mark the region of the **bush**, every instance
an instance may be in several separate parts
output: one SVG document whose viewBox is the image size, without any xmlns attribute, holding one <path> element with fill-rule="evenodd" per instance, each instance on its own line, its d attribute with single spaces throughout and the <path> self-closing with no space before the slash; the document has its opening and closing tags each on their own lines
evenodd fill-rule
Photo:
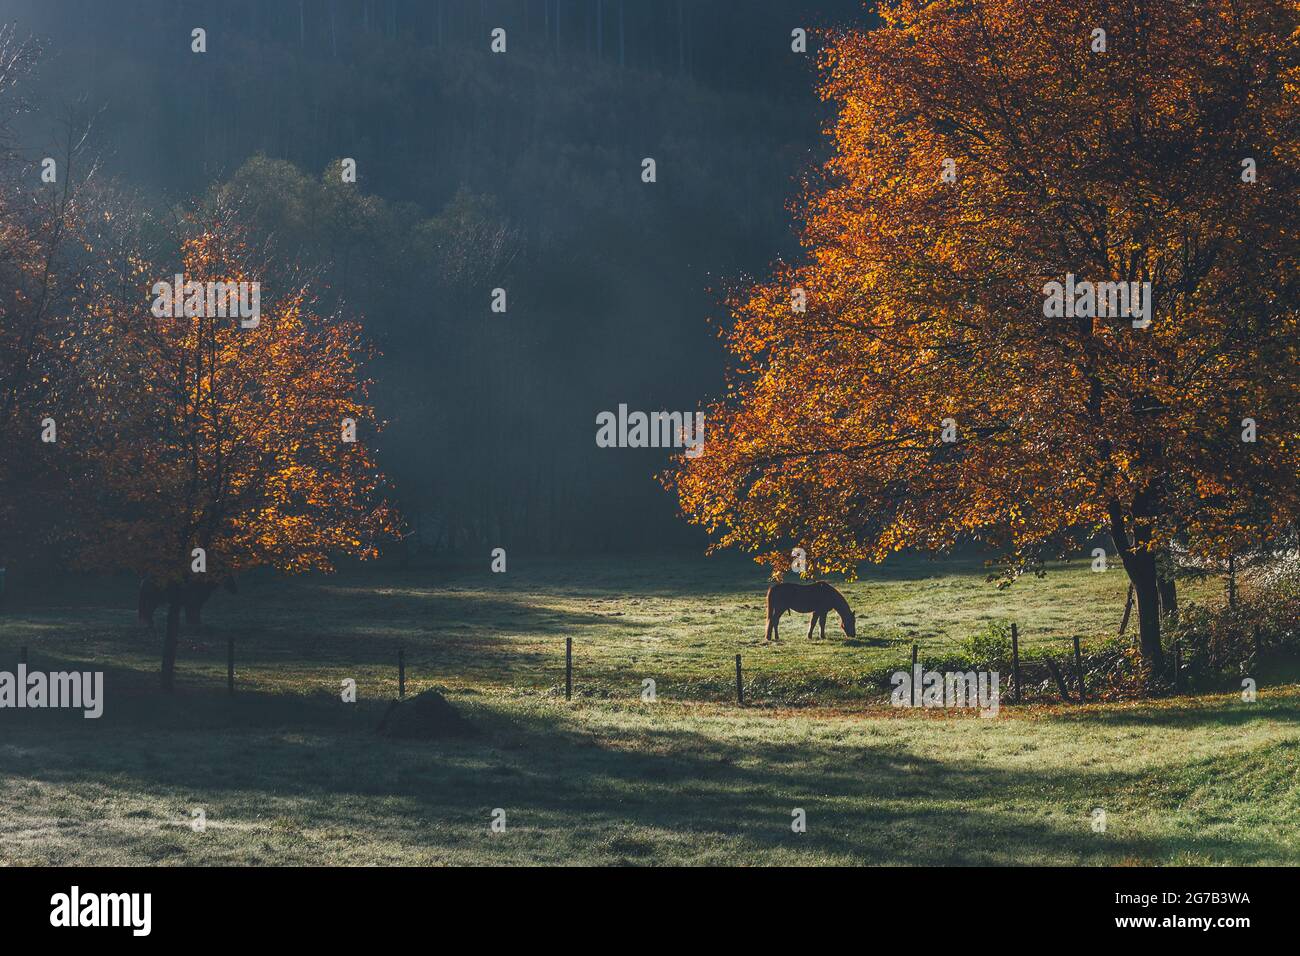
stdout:
<svg viewBox="0 0 1300 956">
<path fill-rule="evenodd" d="M 1005 664 L 1011 660 L 1011 637 L 1010 626 L 1007 622 L 995 621 L 989 623 L 984 630 L 967 639 L 965 648 L 971 659 L 977 665 L 992 668 Z"/>
<path fill-rule="evenodd" d="M 1240 598 L 1235 608 L 1204 606 L 1191 602 L 1181 609 L 1178 619 L 1166 629 L 1171 651 L 1174 640 L 1179 643 L 1185 676 L 1210 683 L 1237 677 L 1255 670 L 1259 656 L 1300 650 L 1300 574 L 1291 572 L 1272 575 L 1260 580 L 1254 593 Z"/>
</svg>

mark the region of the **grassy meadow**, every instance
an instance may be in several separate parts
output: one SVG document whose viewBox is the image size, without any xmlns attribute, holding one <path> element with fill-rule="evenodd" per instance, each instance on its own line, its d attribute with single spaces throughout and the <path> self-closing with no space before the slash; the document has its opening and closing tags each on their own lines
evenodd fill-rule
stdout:
<svg viewBox="0 0 1300 956">
<path fill-rule="evenodd" d="M 1121 571 L 1095 574 L 1081 561 L 998 592 L 978 561 L 897 561 L 842 587 L 858 616 L 858 639 L 846 640 L 832 614 L 825 640 L 806 640 L 807 618 L 786 618 L 780 645 L 763 646 L 764 572 L 747 561 L 630 557 L 530 562 L 512 557 L 509 572 L 376 568 L 291 580 L 267 576 L 243 581 L 238 597 L 219 592 L 207 607 L 203 633 L 182 643 L 176 697 L 156 693 L 157 637 L 134 624 L 132 583 L 122 579 L 48 593 L 0 616 L 0 668 L 9 669 L 25 645 L 32 668 L 105 670 L 105 714 L 95 721 L 67 712 L 0 710 L 0 862 L 12 864 L 1027 864 L 1300 863 L 1300 675 L 1279 667 L 1263 675 L 1257 703 L 1227 695 L 1120 704 L 1006 706 L 994 720 L 961 713 L 894 711 L 865 677 L 909 661 L 912 641 L 937 660 L 995 621 L 1018 621 L 1028 653 L 1064 653 L 1074 634 L 1091 644 L 1115 632 L 1127 589 Z M 476 736 L 457 740 L 399 741 L 372 732 L 397 688 L 397 646 L 407 660 L 407 693 L 437 685 L 480 729 Z M 564 638 L 574 639 L 575 699 L 563 700 Z M 226 640 L 237 641 L 238 694 L 225 694 Z M 734 654 L 743 654 L 749 707 L 734 705 Z M 1209 581 L 1184 596 L 1217 601 L 1220 585 Z M 356 679 L 359 701 L 345 705 L 338 690 L 346 678 Z M 791 832 L 793 809 L 807 811 L 807 833 Z M 488 829 L 494 807 L 506 811 L 505 833 Z M 657 702 L 640 701 L 644 678 L 656 680 Z M 1092 829 L 1095 808 L 1106 810 L 1106 832 Z M 208 821 L 202 833 L 189 826 L 198 807 Z"/>
</svg>

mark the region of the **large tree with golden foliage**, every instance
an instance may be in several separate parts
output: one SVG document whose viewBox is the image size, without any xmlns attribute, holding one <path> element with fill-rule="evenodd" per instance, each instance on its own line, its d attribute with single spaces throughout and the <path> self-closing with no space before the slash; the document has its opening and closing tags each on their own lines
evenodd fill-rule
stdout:
<svg viewBox="0 0 1300 956">
<path fill-rule="evenodd" d="M 1248 546 L 1300 516 L 1300 327 L 1297 323 L 1300 237 L 1300 19 L 1295 0 L 1042 0 L 899 0 L 881 5 L 879 30 L 828 34 L 821 58 L 822 94 L 838 106 L 831 157 L 800 205 L 805 257 L 735 295 L 726 340 L 736 364 L 727 397 L 710 408 L 707 449 L 672 474 L 685 514 L 717 534 L 717 543 L 755 549 L 800 543 L 816 568 L 846 570 L 904 548 L 944 550 L 976 534 L 997 543 L 1017 569 L 1072 547 L 1097 530 L 1108 532 L 1137 593 L 1142 652 L 1153 669 L 1161 668 L 1160 606 L 1175 603 L 1159 557 L 1175 540 L 1212 555 Z M 1045 289 L 1069 274 L 1081 281 L 1151 282 L 1153 308 L 1146 328 L 1126 316 L 1049 317 Z M 1258 440 L 1242 439 L 1252 418 Z"/>
<path fill-rule="evenodd" d="M 85 557 L 89 564 L 133 569 L 162 591 L 168 610 L 161 671 L 164 689 L 172 687 L 180 609 L 194 588 L 210 587 L 258 565 L 287 571 L 330 570 L 333 555 L 376 556 L 378 540 L 393 529 L 393 516 L 383 499 L 383 481 L 369 444 L 379 429 L 360 366 L 369 353 L 356 323 L 316 312 L 305 282 L 252 245 L 233 209 L 219 204 L 199 211 L 184 224 L 179 258 L 168 261 L 139 251 L 143 245 L 116 223 L 105 230 L 98 251 L 106 265 L 87 298 L 86 311 L 96 334 L 70 439 L 92 449 L 93 471 L 85 475 Z M 260 317 L 247 319 L 205 297 L 200 309 L 166 309 L 155 283 L 174 282 L 174 273 L 196 283 L 260 283 Z"/>
</svg>

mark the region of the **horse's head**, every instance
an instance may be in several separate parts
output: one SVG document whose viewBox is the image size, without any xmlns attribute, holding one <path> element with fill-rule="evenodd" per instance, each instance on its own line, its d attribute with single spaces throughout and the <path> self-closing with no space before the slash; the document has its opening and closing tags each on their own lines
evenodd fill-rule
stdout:
<svg viewBox="0 0 1300 956">
<path fill-rule="evenodd" d="M 846 609 L 846 612 L 840 616 L 842 629 L 849 638 L 855 638 L 855 626 L 856 620 L 854 612 Z"/>
</svg>

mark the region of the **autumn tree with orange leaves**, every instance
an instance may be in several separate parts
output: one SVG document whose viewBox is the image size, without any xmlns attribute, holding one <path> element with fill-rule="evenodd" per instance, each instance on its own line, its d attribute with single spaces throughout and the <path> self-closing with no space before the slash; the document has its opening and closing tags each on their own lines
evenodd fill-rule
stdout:
<svg viewBox="0 0 1300 956">
<path fill-rule="evenodd" d="M 106 224 L 95 252 L 105 265 L 87 294 L 86 312 L 95 333 L 68 439 L 90 449 L 94 469 L 84 474 L 84 560 L 92 566 L 130 568 L 162 589 L 168 609 L 162 656 L 162 687 L 172 689 L 181 607 L 193 587 L 209 587 L 257 566 L 271 566 L 288 573 L 331 569 L 332 555 L 372 557 L 394 524 L 370 444 L 379 428 L 360 366 L 370 353 L 357 324 L 315 311 L 306 282 L 251 243 L 229 204 L 199 209 L 184 225 L 178 260 L 140 251 L 148 244 L 118 223 Z M 196 284 L 259 282 L 260 316 L 243 318 L 233 301 L 213 311 L 213 298 L 204 298 L 202 315 L 160 307 L 158 282 L 173 282 L 175 273 Z"/>
<path fill-rule="evenodd" d="M 43 181 L 35 164 L 23 157 L 11 139 L 11 124 L 23 111 L 22 87 L 37 59 L 37 44 L 22 39 L 11 25 L 0 25 L 0 609 L 5 603 L 6 571 L 65 551 L 67 529 L 59 519 L 71 456 L 61 454 L 52 441 L 58 425 L 62 390 L 73 372 L 64 345 L 76 337 L 78 318 L 69 307 L 70 292 L 80 275 L 74 260 L 82 218 L 87 214 L 86 183 L 94 178 L 95 164 L 83 155 L 89 119 L 72 110 L 63 123 L 56 155 L 42 160 L 55 173 L 51 181 Z"/>
<path fill-rule="evenodd" d="M 805 256 L 734 296 L 726 341 L 735 362 L 727 397 L 709 409 L 709 438 L 702 457 L 684 460 L 670 477 L 687 516 L 715 533 L 716 546 L 806 548 L 812 568 L 845 571 L 905 548 L 942 551 L 975 536 L 999 546 L 1014 572 L 1076 548 L 1099 531 L 1108 534 L 1138 597 L 1141 653 L 1154 674 L 1162 670 L 1161 611 L 1177 605 L 1161 556 L 1176 544 L 1213 557 L 1256 546 L 1300 517 L 1300 287 L 1300 6 L 1293 0 L 1153 0 L 1143 1 L 899 0 L 881 5 L 879 30 L 827 34 L 820 60 L 822 95 L 837 105 L 832 154 L 799 207 Z M 1148 325 L 1120 316 L 1048 316 L 1046 289 L 1070 275 L 1091 282 L 1150 282 L 1153 307 Z"/>
</svg>

